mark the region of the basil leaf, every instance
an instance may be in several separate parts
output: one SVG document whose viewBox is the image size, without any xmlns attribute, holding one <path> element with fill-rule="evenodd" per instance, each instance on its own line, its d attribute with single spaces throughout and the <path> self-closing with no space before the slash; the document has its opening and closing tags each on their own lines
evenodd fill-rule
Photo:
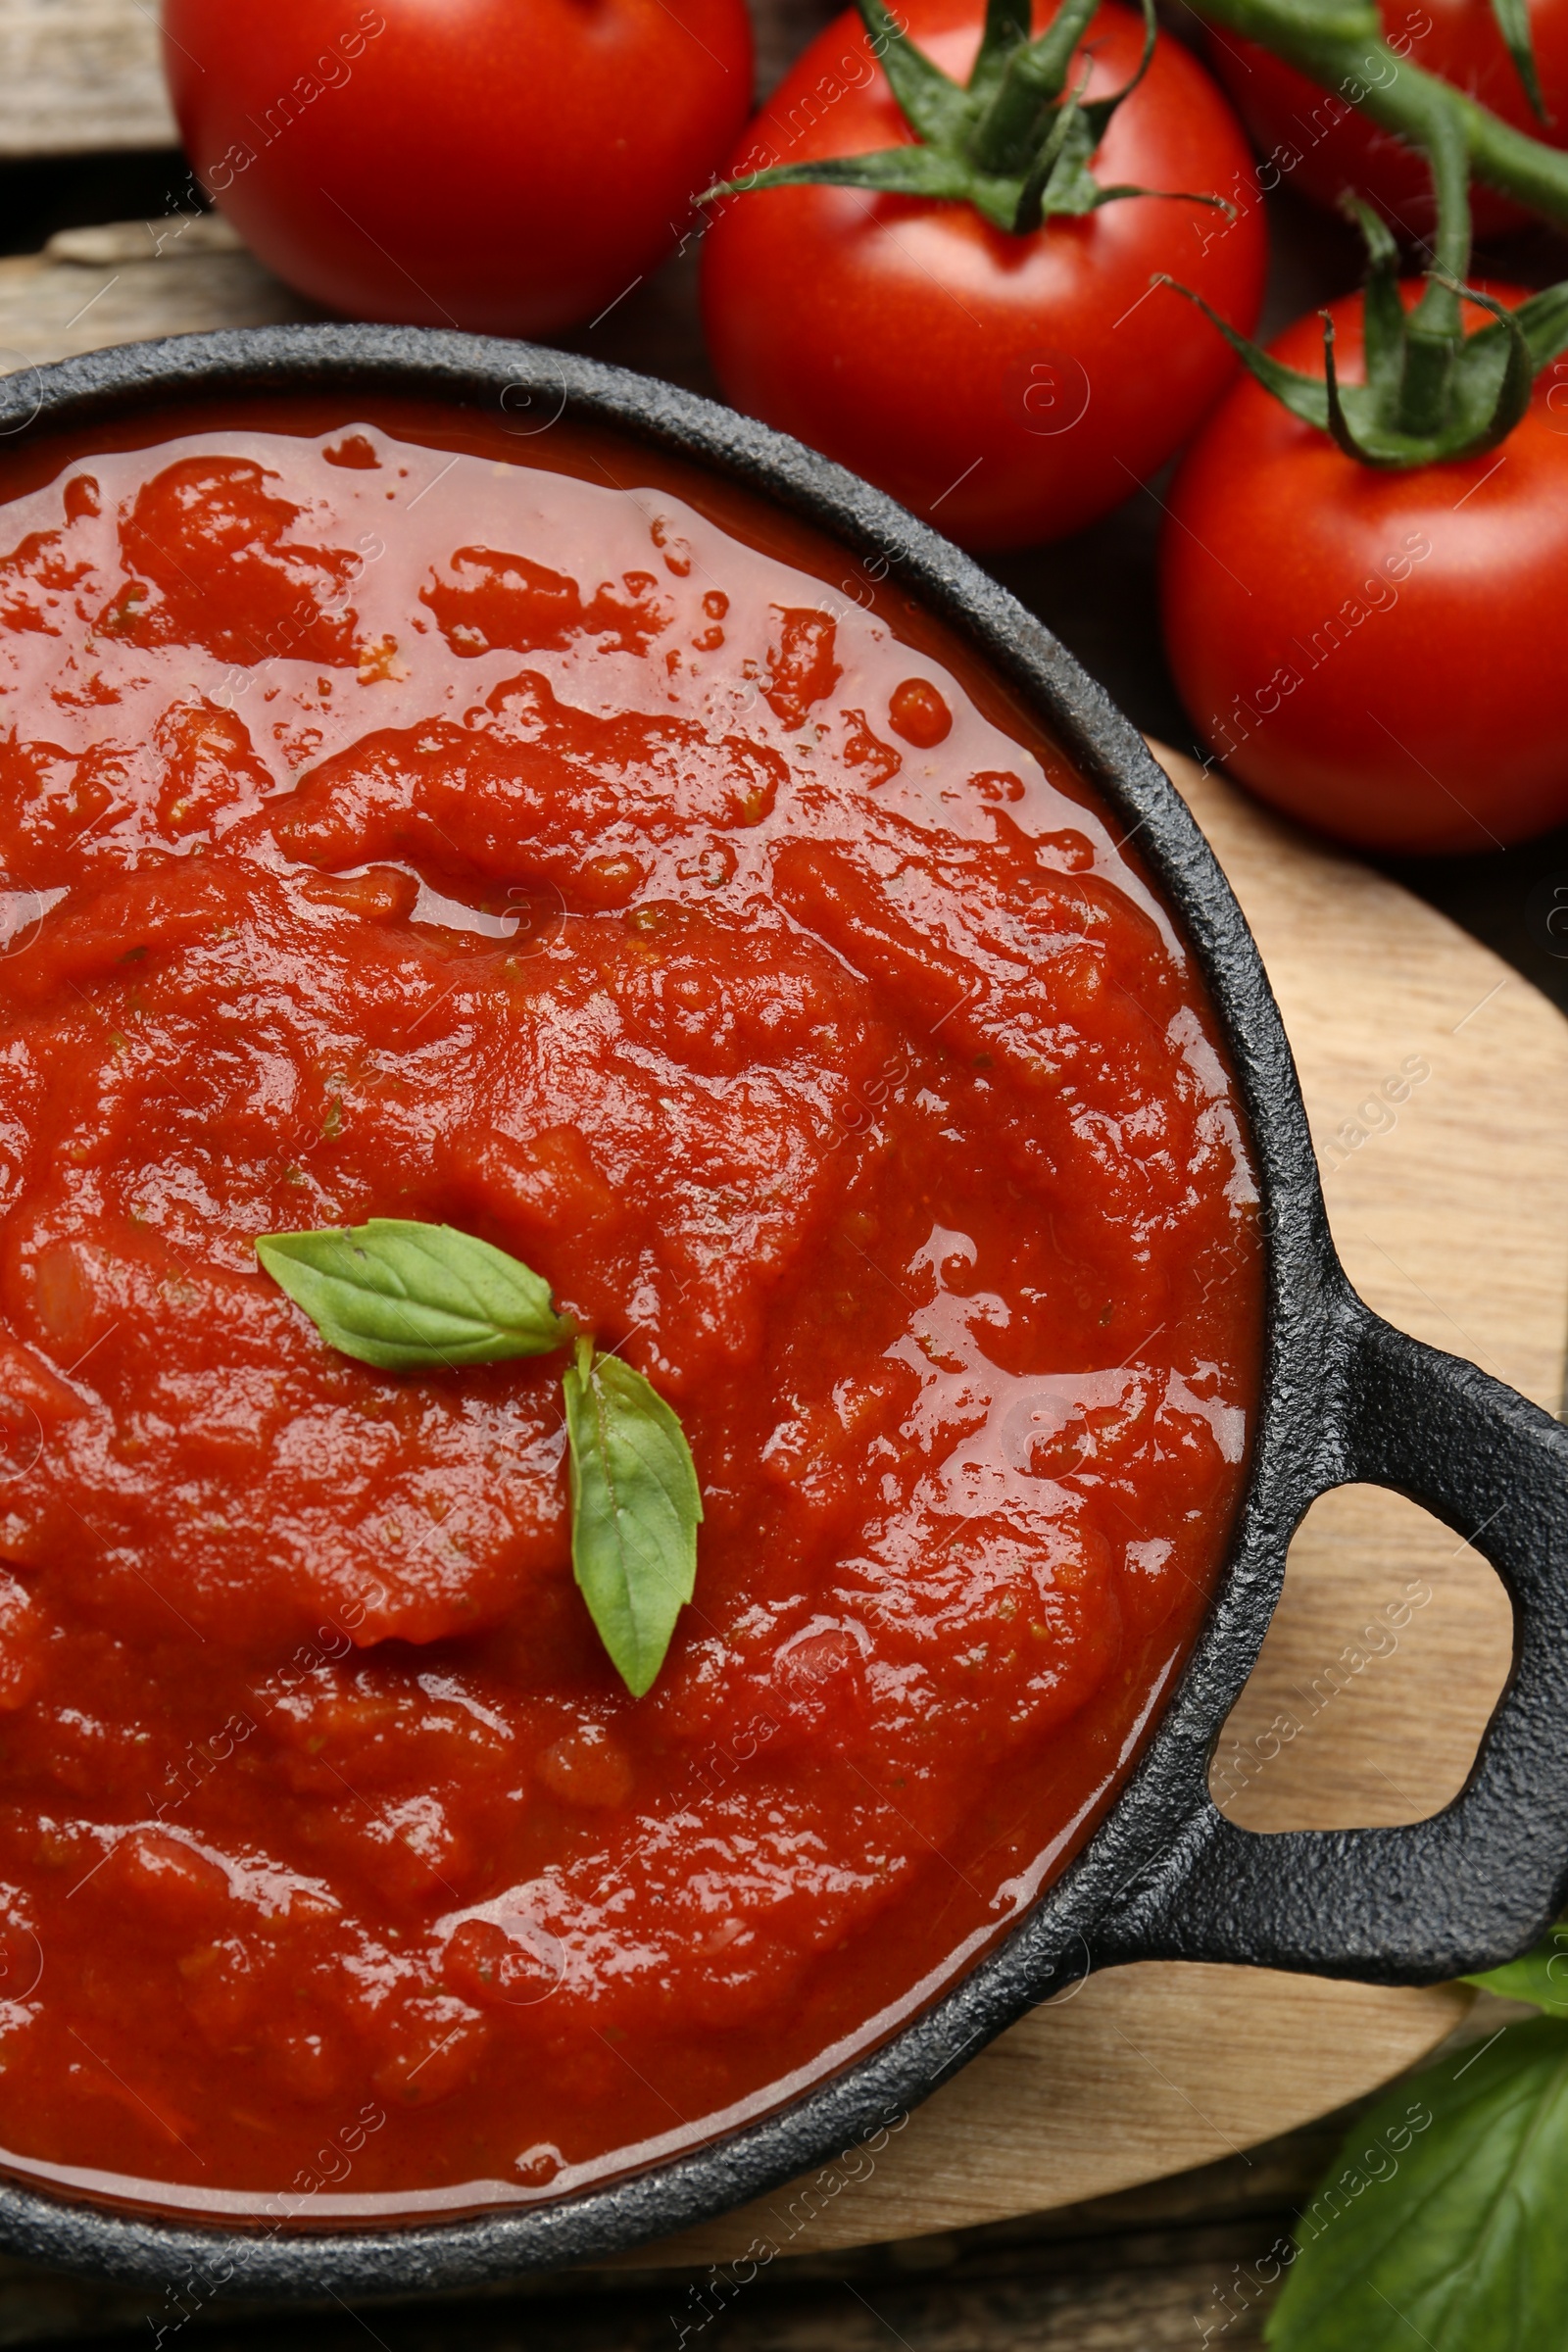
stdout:
<svg viewBox="0 0 1568 2352">
<path fill-rule="evenodd" d="M 1265 2331 L 1274 2352 L 1544 2352 L 1561 2344 L 1568 2302 L 1568 2233 L 1561 2211 L 1568 2175 L 1568 2024 L 1543 2018 L 1510 2027 L 1478 2053 L 1457 2052 L 1396 2089 L 1358 2122 L 1298 2230 L 1295 2264 Z"/>
<path fill-rule="evenodd" d="M 644 1695 L 660 1672 L 680 1608 L 693 1596 L 696 1563 L 696 1529 L 704 1516 L 695 1469 L 679 1420 L 644 1378 L 613 1355 L 596 1355 L 589 1340 L 578 1339 L 575 1364 L 563 1376 L 570 1461 L 573 1573 L 610 1656 L 634 1696 Z"/>
<path fill-rule="evenodd" d="M 331 1347 L 381 1369 L 432 1369 L 547 1352 L 567 1343 L 575 1328 L 554 1311 L 549 1286 L 519 1260 L 473 1236 L 448 1226 L 375 1217 L 362 1227 L 262 1236 L 254 1244 L 263 1266 L 315 1323 Z"/>
<path fill-rule="evenodd" d="M 1515 1961 L 1462 1980 L 1506 1998 L 1531 2002 L 1554 2016 L 1568 2016 L 1568 1921 L 1555 1926 L 1541 1942 Z"/>
</svg>

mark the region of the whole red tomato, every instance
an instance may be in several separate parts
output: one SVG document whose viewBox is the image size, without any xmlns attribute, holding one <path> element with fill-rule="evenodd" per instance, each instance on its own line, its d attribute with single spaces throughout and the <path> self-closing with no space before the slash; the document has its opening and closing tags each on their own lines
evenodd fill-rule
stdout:
<svg viewBox="0 0 1568 2352">
<path fill-rule="evenodd" d="M 1066 534 L 1115 504 L 1188 437 L 1236 365 L 1221 337 L 1174 291 L 1151 287 L 1151 273 L 1166 270 L 1202 294 L 1227 320 L 1250 332 L 1260 303 L 1266 252 L 1260 208 L 1231 218 L 1208 207 L 1165 199 L 1124 199 L 1018 237 L 991 225 L 969 205 L 816 185 L 743 193 L 723 201 L 704 245 L 703 313 L 712 362 L 729 400 L 858 470 L 963 544 L 997 548 Z M 1162 38 L 1145 80 L 1112 118 L 1094 165 L 1099 181 L 1221 194 L 1250 171 L 1243 130 L 1204 70 L 1174 39 Z M 840 17 L 804 55 L 758 120 L 728 171 L 871 151 L 912 138 L 855 14 Z M 981 0 L 902 0 L 909 34 L 951 76 L 965 78 L 979 43 Z M 1118 89 L 1136 70 L 1144 34 L 1138 17 L 1106 0 L 1068 77 L 1073 87 L 1087 60 L 1091 98 Z M 1037 6 L 1036 30 L 1055 13 Z"/>
<path fill-rule="evenodd" d="M 546 333 L 594 315 L 625 291 L 669 248 L 747 117 L 752 95 L 753 46 L 745 0 L 387 0 L 329 9 L 318 0 L 165 0 L 165 64 L 184 144 L 197 175 L 259 257 L 300 291 L 348 316 L 505 333 Z"/>
<path fill-rule="evenodd" d="M 1250 376 L 1239 381 L 1188 453 L 1170 492 L 1161 555 L 1161 596 L 1167 656 L 1189 712 L 1229 772 L 1289 813 L 1348 841 L 1384 851 L 1449 852 L 1488 849 L 1532 836 L 1568 816 L 1568 728 L 1563 721 L 1564 615 L 1568 611 L 1568 361 L 1558 361 L 1538 382 L 1528 414 L 1501 446 L 1474 457 L 1405 471 L 1374 469 L 1346 457 L 1327 435 L 1298 420 Z M 1315 316 L 1298 321 L 1271 347 L 1287 365 L 1322 373 L 1322 326 Z M 1361 377 L 1360 296 L 1334 305 L 1338 363 L 1348 380 Z M 1496 300 L 1516 305 L 1521 289 L 1491 286 Z M 1487 315 L 1467 304 L 1467 324 L 1484 325 Z"/>
<path fill-rule="evenodd" d="M 1424 157 L 1350 106 L 1346 98 L 1321 89 L 1266 50 L 1230 33 L 1212 33 L 1209 42 L 1210 58 L 1275 175 L 1323 205 L 1334 206 L 1347 188 L 1365 196 L 1411 242 L 1430 236 L 1435 221 L 1430 171 Z M 1542 92 L 1551 119 L 1544 126 L 1536 118 L 1496 24 L 1491 0 L 1379 0 L 1386 38 L 1405 57 L 1457 85 L 1517 127 L 1558 146 L 1568 141 L 1568 0 L 1527 0 Z M 1529 218 L 1504 197 L 1477 183 L 1472 198 L 1477 231 L 1489 235 Z"/>
</svg>

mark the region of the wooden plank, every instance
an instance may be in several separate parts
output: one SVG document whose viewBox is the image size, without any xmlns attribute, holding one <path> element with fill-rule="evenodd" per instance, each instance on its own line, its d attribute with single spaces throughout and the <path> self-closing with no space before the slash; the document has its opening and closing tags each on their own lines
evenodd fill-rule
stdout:
<svg viewBox="0 0 1568 2352">
<path fill-rule="evenodd" d="M 154 0 L 0 0 L 0 157 L 14 159 L 102 151 L 175 148 L 179 141 L 164 86 L 158 11 Z"/>
<path fill-rule="evenodd" d="M 0 374 L 123 342 L 222 327 L 258 325 L 323 315 L 263 270 L 220 217 L 176 216 L 151 223 L 133 222 L 60 232 L 39 255 L 0 259 Z"/>
</svg>

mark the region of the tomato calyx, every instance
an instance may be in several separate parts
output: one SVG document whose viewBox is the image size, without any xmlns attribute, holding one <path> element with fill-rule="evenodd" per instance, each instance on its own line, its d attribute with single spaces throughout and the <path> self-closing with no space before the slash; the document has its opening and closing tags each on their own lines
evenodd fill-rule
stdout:
<svg viewBox="0 0 1568 2352">
<path fill-rule="evenodd" d="M 1321 377 L 1286 366 L 1244 337 L 1191 290 L 1164 279 L 1204 312 L 1257 380 L 1300 419 L 1329 433 L 1350 459 L 1384 470 L 1403 470 L 1482 454 L 1502 442 L 1527 413 L 1536 376 L 1568 346 L 1568 281 L 1546 288 L 1510 310 L 1464 282 L 1469 257 L 1468 160 L 1457 116 L 1446 107 L 1436 110 L 1426 131 L 1440 214 L 1434 260 L 1420 300 L 1408 311 L 1399 291 L 1398 247 L 1379 214 L 1352 194 L 1344 207 L 1360 227 L 1369 255 L 1362 301 L 1365 382 L 1342 383 L 1337 369 L 1333 317 L 1324 310 L 1324 371 Z M 1467 335 L 1462 327 L 1462 301 L 1492 313 L 1492 323 Z"/>
<path fill-rule="evenodd" d="M 1141 0 L 1146 36 L 1139 66 L 1123 88 L 1102 99 L 1085 99 L 1088 65 L 1069 88 L 1071 62 L 1100 0 L 1065 0 L 1046 32 L 1031 40 L 1031 0 L 989 0 L 981 44 L 967 85 L 956 82 L 911 41 L 883 0 L 856 0 L 869 42 L 916 142 L 862 154 L 761 169 L 704 191 L 699 203 L 769 188 L 813 183 L 969 203 L 993 225 L 1012 235 L 1030 235 L 1053 217 L 1084 217 L 1113 199 L 1156 195 L 1209 205 L 1233 215 L 1235 208 L 1218 196 L 1098 183 L 1089 168 L 1112 115 L 1145 76 L 1158 36 L 1152 0 Z"/>
</svg>

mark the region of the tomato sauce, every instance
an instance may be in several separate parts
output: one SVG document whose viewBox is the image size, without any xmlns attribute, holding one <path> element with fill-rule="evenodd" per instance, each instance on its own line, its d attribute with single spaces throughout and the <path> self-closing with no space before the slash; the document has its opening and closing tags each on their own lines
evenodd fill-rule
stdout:
<svg viewBox="0 0 1568 2352">
<path fill-rule="evenodd" d="M 1104 1810 L 1196 1635 L 1223 1561 L 1256 1411 L 1262 1290 L 1255 1184 L 1212 1016 L 1179 933 L 1063 755 L 937 621 L 810 530 L 672 459 L 565 423 L 531 438 L 415 404 L 354 413 L 281 402 L 146 419 L 8 459 L 0 550 L 0 2163 L 74 2192 L 311 2223 L 556 2196 L 715 2133 L 884 2036 L 1016 1919 Z M 652 1692 L 631 1700 L 572 1583 L 559 1360 L 392 1375 L 338 1355 L 256 1264 L 254 1237 L 382 1215 L 451 1222 L 514 1251 L 680 1412 L 705 1497 L 696 1592 Z"/>
</svg>

